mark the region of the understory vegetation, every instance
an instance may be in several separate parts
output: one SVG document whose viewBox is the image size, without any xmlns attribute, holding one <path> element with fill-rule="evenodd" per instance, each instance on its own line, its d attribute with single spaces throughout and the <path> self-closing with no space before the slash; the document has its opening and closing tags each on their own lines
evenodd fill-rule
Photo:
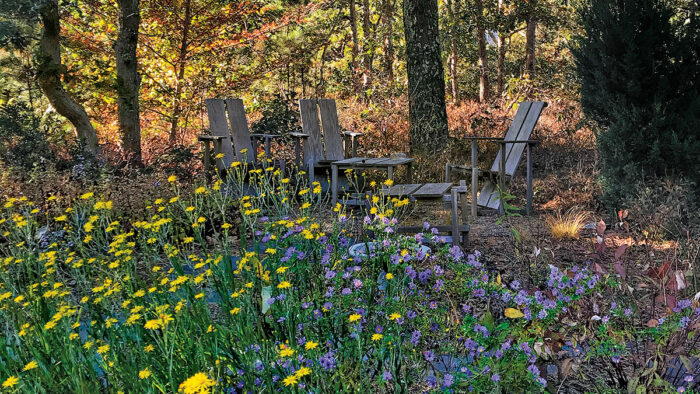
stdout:
<svg viewBox="0 0 700 394">
<path fill-rule="evenodd" d="M 626 273 L 601 261 L 561 268 L 551 265 L 527 283 L 491 267 L 487 256 L 446 245 L 428 222 L 417 236 L 396 235 L 397 217 L 409 207 L 408 200 L 367 195 L 371 207 L 366 213 L 347 211 L 339 205 L 328 210 L 319 184 L 304 185 L 303 175 L 291 180 L 274 167 L 253 169 L 235 161 L 226 180 L 184 191 L 175 175 L 162 180 L 168 191 L 145 205 L 148 213 L 141 221 L 121 214 L 121 207 L 89 191 L 64 204 L 51 197 L 45 210 L 23 197 L 4 201 L 1 218 L 0 319 L 4 333 L 0 345 L 4 390 L 31 392 L 98 391 L 183 392 L 287 390 L 314 391 L 544 391 L 575 377 L 582 366 L 595 365 L 636 390 L 696 390 L 694 374 L 668 377 L 660 366 L 667 352 L 685 346 L 694 350 L 700 321 L 700 310 L 697 299 L 664 300 L 669 310 L 650 316 L 632 305 L 621 290 Z M 654 270 L 656 279 L 679 278 L 668 266 Z M 608 385 L 611 379 L 601 373 L 587 377 L 595 384 Z M 685 287 L 679 279 L 674 294 Z"/>
</svg>

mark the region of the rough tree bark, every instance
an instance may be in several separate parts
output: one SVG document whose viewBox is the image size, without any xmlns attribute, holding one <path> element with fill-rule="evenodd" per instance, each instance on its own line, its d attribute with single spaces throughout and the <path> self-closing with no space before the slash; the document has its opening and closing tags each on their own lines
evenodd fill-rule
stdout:
<svg viewBox="0 0 700 394">
<path fill-rule="evenodd" d="M 351 52 L 351 73 L 353 86 L 353 90 L 359 94 L 360 86 L 357 79 L 358 62 L 359 40 L 357 26 L 357 16 L 355 4 L 355 0 L 349 0 L 349 12 L 352 41 Z"/>
<path fill-rule="evenodd" d="M 362 83 L 363 97 L 367 102 L 369 99 L 367 92 L 372 87 L 373 67 L 374 52 L 375 48 L 374 31 L 371 19 L 371 9 L 369 0 L 362 0 L 363 10 L 363 64 Z"/>
<path fill-rule="evenodd" d="M 535 67 L 536 59 L 535 55 L 536 39 L 537 17 L 536 12 L 537 0 L 529 0 L 529 8 L 526 25 L 526 50 L 525 69 L 525 73 L 529 74 L 530 78 L 533 78 L 535 74 Z"/>
<path fill-rule="evenodd" d="M 497 47 L 498 51 L 497 66 L 497 93 L 499 97 L 503 94 L 504 86 L 505 62 L 505 55 L 506 51 L 505 42 L 505 37 L 504 39 L 505 32 L 503 28 L 499 28 L 497 35 Z M 499 26 L 502 26 L 503 21 L 504 17 L 504 5 L 503 0 L 498 0 L 498 20 Z"/>
<path fill-rule="evenodd" d="M 191 23 L 191 0 L 185 0 L 185 5 L 181 44 L 178 58 L 175 69 L 176 78 L 175 93 L 173 104 L 171 120 L 171 125 L 169 137 L 169 144 L 172 146 L 177 143 L 177 137 L 178 125 L 182 108 L 182 87 L 183 83 L 189 44 L 188 39 Z"/>
<path fill-rule="evenodd" d="M 98 143 L 96 133 L 84 108 L 73 100 L 63 87 L 60 75 L 64 72 L 64 67 L 61 62 L 60 43 L 60 21 L 58 5 L 58 0 L 47 0 L 41 5 L 40 15 L 43 26 L 36 62 L 38 82 L 40 87 L 53 107 L 60 114 L 68 119 L 74 127 L 76 135 L 87 151 L 96 154 L 98 153 Z"/>
<path fill-rule="evenodd" d="M 388 80 L 393 81 L 394 77 L 393 70 L 393 65 L 395 56 L 393 40 L 393 25 L 395 4 L 395 0 L 382 0 L 382 23 L 384 31 L 383 44 L 383 57 L 382 66 L 384 75 Z"/>
<path fill-rule="evenodd" d="M 118 105 L 118 118 L 124 152 L 127 161 L 140 166 L 142 160 L 140 143 L 141 139 L 139 111 L 139 99 L 140 77 L 137 68 L 137 57 L 136 53 L 140 20 L 139 0 L 118 0 L 119 12 L 118 20 L 119 24 L 118 36 L 114 46 L 116 57 Z"/>
<path fill-rule="evenodd" d="M 406 62 L 408 81 L 409 113 L 410 123 L 410 149 L 412 154 L 435 154 L 443 152 L 448 142 L 448 127 L 445 102 L 445 85 L 439 38 L 438 23 L 438 9 L 437 0 L 403 0 L 404 26 L 406 45 Z"/>
<path fill-rule="evenodd" d="M 457 36 L 455 16 L 457 13 L 457 0 L 446 0 L 446 6 L 451 23 L 450 40 L 450 53 L 448 59 L 448 72 L 450 81 L 451 95 L 451 99 L 453 103 L 457 102 L 459 99 L 459 91 L 457 79 L 457 63 L 458 61 Z"/>
<path fill-rule="evenodd" d="M 476 11 L 475 19 L 477 31 L 479 66 L 480 75 L 479 94 L 479 101 L 483 103 L 489 99 L 488 62 L 488 57 L 486 47 L 486 41 L 484 21 L 484 12 L 482 0 L 475 0 Z"/>
</svg>

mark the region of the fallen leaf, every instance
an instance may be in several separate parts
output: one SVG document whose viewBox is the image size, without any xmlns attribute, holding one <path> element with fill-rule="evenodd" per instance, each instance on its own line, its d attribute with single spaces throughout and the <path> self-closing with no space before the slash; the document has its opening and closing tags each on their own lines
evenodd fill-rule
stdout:
<svg viewBox="0 0 700 394">
<path fill-rule="evenodd" d="M 607 270 L 598 263 L 593 263 L 593 271 L 598 274 L 601 275 L 603 275 L 607 273 Z"/>
<path fill-rule="evenodd" d="M 646 323 L 647 327 L 653 328 L 658 326 L 659 322 L 657 319 L 651 319 Z"/>
<path fill-rule="evenodd" d="M 660 294 L 655 297 L 656 302 L 667 305 L 668 307 L 672 309 L 676 307 L 677 303 L 677 301 L 676 297 L 670 294 Z"/>
<path fill-rule="evenodd" d="M 620 261 L 616 261 L 613 265 L 613 267 L 616 273 L 619 274 L 624 280 L 626 277 L 626 269 L 622 262 Z"/>
<path fill-rule="evenodd" d="M 680 270 L 676 270 L 670 277 L 665 286 L 670 290 L 675 291 L 679 291 L 685 289 L 688 285 L 688 283 L 683 272 Z"/>
<path fill-rule="evenodd" d="M 625 244 L 623 244 L 618 247 L 615 252 L 614 255 L 615 260 L 620 260 L 622 256 L 623 256 L 627 249 L 627 245 Z"/>
<path fill-rule="evenodd" d="M 659 268 L 653 267 L 649 269 L 648 274 L 651 278 L 657 280 L 661 280 L 665 277 L 668 272 L 670 268 L 670 261 L 665 261 Z"/>
<path fill-rule="evenodd" d="M 620 221 L 623 221 L 623 219 L 627 218 L 629 213 L 627 209 L 623 210 L 618 211 L 618 217 Z"/>
<path fill-rule="evenodd" d="M 596 225 L 596 231 L 598 235 L 602 237 L 604 232 L 606 228 L 606 226 L 605 222 L 601 219 Z"/>
<path fill-rule="evenodd" d="M 504 313 L 506 317 L 513 319 L 515 319 L 523 317 L 524 315 L 520 310 L 513 308 L 507 308 Z"/>
</svg>

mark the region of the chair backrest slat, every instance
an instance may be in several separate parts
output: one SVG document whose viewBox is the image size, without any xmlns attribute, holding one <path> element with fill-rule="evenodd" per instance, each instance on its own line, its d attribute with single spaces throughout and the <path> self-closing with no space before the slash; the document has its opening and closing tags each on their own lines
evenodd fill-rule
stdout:
<svg viewBox="0 0 700 394">
<path fill-rule="evenodd" d="M 233 144 L 236 158 L 241 162 L 254 163 L 257 153 L 253 151 L 253 148 L 245 110 L 241 99 L 235 99 L 229 98 L 225 100 L 229 120 Z M 241 150 L 246 150 L 245 154 Z"/>
<path fill-rule="evenodd" d="M 224 155 L 224 161 L 216 160 L 217 166 L 221 169 L 226 169 L 225 164 L 235 161 L 235 157 L 230 133 L 226 118 L 226 110 L 224 100 L 218 99 L 206 99 L 205 103 L 210 126 L 210 132 L 212 136 L 219 136 L 228 137 L 221 141 L 222 152 Z"/>
<path fill-rule="evenodd" d="M 320 99 L 318 102 L 323 132 L 323 137 L 325 145 L 325 156 L 327 160 L 344 160 L 344 155 L 337 113 L 336 102 L 332 99 Z"/>
<path fill-rule="evenodd" d="M 525 141 L 529 139 L 536 125 L 540 115 L 545 105 L 545 102 L 522 102 L 520 105 L 511 125 L 506 134 L 505 140 L 510 141 Z M 505 145 L 506 151 L 506 160 L 505 171 L 507 176 L 513 176 L 522 157 L 523 152 L 527 145 L 523 143 L 516 144 L 512 143 Z M 501 152 L 500 148 L 490 171 L 500 171 L 500 166 Z"/>
<path fill-rule="evenodd" d="M 309 167 L 313 166 L 318 162 L 324 159 L 323 145 L 322 140 L 317 107 L 316 100 L 300 99 L 299 102 L 302 125 L 302 131 L 309 136 L 304 143 L 304 147 L 303 151 L 304 157 L 304 166 Z"/>
</svg>

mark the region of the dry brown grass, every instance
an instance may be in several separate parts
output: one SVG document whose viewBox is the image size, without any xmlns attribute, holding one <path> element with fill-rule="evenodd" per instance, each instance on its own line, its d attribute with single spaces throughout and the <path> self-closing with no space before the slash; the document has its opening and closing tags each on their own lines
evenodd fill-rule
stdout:
<svg viewBox="0 0 700 394">
<path fill-rule="evenodd" d="M 577 209 L 571 209 L 563 214 L 559 213 L 559 212 L 553 215 L 548 215 L 545 220 L 554 239 L 578 239 L 587 217 L 585 213 Z"/>
</svg>

